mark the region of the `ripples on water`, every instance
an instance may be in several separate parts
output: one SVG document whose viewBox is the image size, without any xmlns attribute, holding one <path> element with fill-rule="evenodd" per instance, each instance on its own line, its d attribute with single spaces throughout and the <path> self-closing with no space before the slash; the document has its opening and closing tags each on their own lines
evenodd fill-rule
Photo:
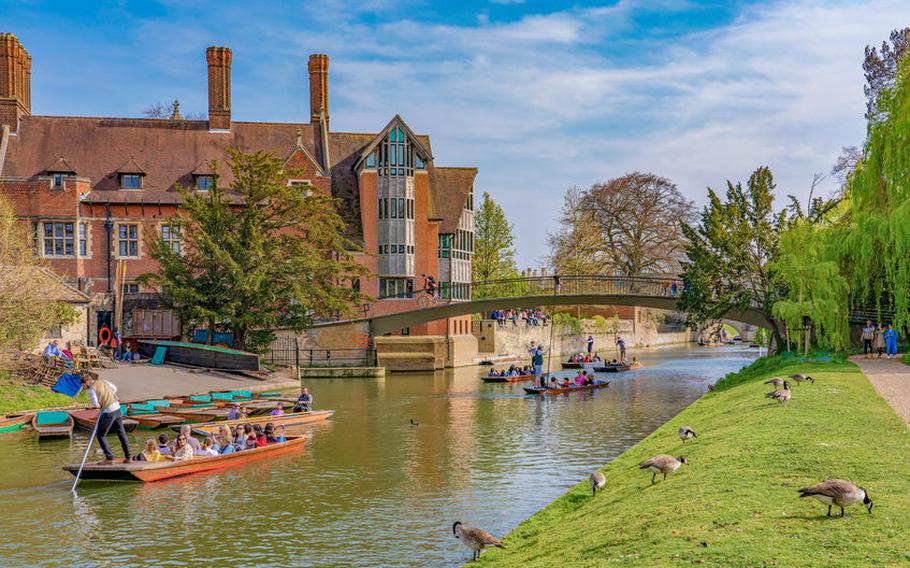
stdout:
<svg viewBox="0 0 910 568">
<path fill-rule="evenodd" d="M 69 491 L 72 480 L 59 466 L 81 459 L 88 436 L 78 435 L 71 441 L 37 442 L 31 435 L 6 435 L 0 439 L 0 566 L 112 566 L 135 565 L 176 566 L 458 566 L 470 558 L 470 551 L 451 536 L 451 525 L 456 519 L 501 536 L 587 475 L 594 468 L 615 458 L 701 395 L 711 381 L 752 361 L 755 351 L 733 348 L 667 348 L 641 356 L 647 367 L 633 372 L 603 376 L 612 382 L 607 389 L 544 399 L 524 396 L 521 385 L 481 384 L 478 367 L 430 373 L 392 375 L 383 380 L 315 380 L 309 383 L 320 407 L 337 409 L 333 421 L 305 429 L 313 438 L 303 451 L 229 470 L 152 484 L 85 482 L 75 499 Z M 135 450 L 149 433 L 137 431 L 132 438 Z"/>
</svg>

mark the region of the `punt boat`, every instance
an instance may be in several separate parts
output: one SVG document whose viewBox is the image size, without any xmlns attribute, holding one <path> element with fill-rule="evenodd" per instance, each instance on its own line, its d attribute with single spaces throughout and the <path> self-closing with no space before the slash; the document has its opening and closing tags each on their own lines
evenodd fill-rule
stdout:
<svg viewBox="0 0 910 568">
<path fill-rule="evenodd" d="M 20 430 L 23 426 L 30 423 L 34 417 L 34 413 L 28 413 L 16 416 L 7 416 L 0 418 L 0 433 L 6 433 Z"/>
<path fill-rule="evenodd" d="M 38 433 L 39 439 L 62 438 L 67 438 L 71 437 L 74 426 L 74 418 L 64 411 L 39 411 L 35 415 L 32 421 L 32 426 Z"/>
<path fill-rule="evenodd" d="M 226 420 L 231 410 L 227 408 L 199 409 L 167 408 L 159 408 L 161 414 L 173 416 L 181 418 L 187 422 L 202 422 L 221 421 Z"/>
<path fill-rule="evenodd" d="M 561 363 L 563 369 L 579 369 L 583 368 L 585 364 L 591 365 L 593 363 L 575 362 L 569 361 L 565 361 Z"/>
<path fill-rule="evenodd" d="M 93 431 L 98 418 L 99 409 L 80 409 L 78 410 L 69 410 L 68 412 L 75 422 L 75 426 L 83 430 Z M 123 419 L 124 427 L 127 432 L 132 432 L 140 425 L 136 420 L 125 417 Z M 109 434 L 115 434 L 113 428 Z"/>
<path fill-rule="evenodd" d="M 138 350 L 143 357 L 152 358 L 157 348 L 162 347 L 166 348 L 165 359 L 170 362 L 206 368 L 226 370 L 260 371 L 260 360 L 257 354 L 219 346 L 182 342 L 158 340 L 138 340 Z"/>
<path fill-rule="evenodd" d="M 596 382 L 590 385 L 563 387 L 554 388 L 536 387 L 524 387 L 524 391 L 528 394 L 539 395 L 554 395 L 574 392 L 594 390 L 607 387 L 609 385 L 609 381 L 603 382 Z"/>
<path fill-rule="evenodd" d="M 485 382 L 492 383 L 517 382 L 533 380 L 536 378 L 532 373 L 527 375 L 511 376 L 484 376 L 480 378 Z"/>
<path fill-rule="evenodd" d="M 606 365 L 596 366 L 592 368 L 596 372 L 623 372 L 632 369 L 631 365 L 625 364 L 608 364 Z"/>
<path fill-rule="evenodd" d="M 306 412 L 290 413 L 274 416 L 262 416 L 250 417 L 240 420 L 230 420 L 197 424 L 192 425 L 192 432 L 198 435 L 206 436 L 216 432 L 222 426 L 232 427 L 237 425 L 250 424 L 260 424 L 264 425 L 270 422 L 277 426 L 281 425 L 287 428 L 324 421 L 328 419 L 334 414 L 334 410 L 321 410 Z M 174 431 L 179 430 L 179 427 L 173 427 Z"/>
<path fill-rule="evenodd" d="M 184 418 L 159 413 L 159 408 L 152 405 L 137 403 L 127 405 L 127 416 L 132 419 L 138 422 L 140 428 L 147 429 L 154 429 L 184 423 Z"/>
<path fill-rule="evenodd" d="M 98 462 L 86 463 L 82 471 L 81 478 L 85 480 L 130 481 L 152 482 L 237 466 L 260 459 L 270 458 L 304 448 L 307 436 L 291 436 L 285 442 L 269 444 L 261 447 L 236 452 L 231 454 L 208 457 L 195 457 L 188 460 L 178 461 L 138 462 L 103 464 Z M 79 463 L 67 465 L 62 468 L 75 476 L 81 467 Z"/>
</svg>

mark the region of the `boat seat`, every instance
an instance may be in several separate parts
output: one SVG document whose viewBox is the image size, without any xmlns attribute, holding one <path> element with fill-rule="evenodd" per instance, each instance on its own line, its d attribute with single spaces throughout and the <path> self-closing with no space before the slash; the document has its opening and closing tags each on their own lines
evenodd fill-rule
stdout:
<svg viewBox="0 0 910 568">
<path fill-rule="evenodd" d="M 155 407 L 170 407 L 170 401 L 162 399 L 151 399 L 146 401 L 146 404 Z"/>
<path fill-rule="evenodd" d="M 42 411 L 37 414 L 36 421 L 36 425 L 43 425 L 64 424 L 68 422 L 69 415 L 65 412 L 59 411 Z"/>
</svg>

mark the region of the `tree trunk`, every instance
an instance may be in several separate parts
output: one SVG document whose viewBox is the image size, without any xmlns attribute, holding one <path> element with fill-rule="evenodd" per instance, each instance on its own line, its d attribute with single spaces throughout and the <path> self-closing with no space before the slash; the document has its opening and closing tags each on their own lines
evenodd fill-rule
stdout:
<svg viewBox="0 0 910 568">
<path fill-rule="evenodd" d="M 215 323 L 214 318 L 208 318 L 208 327 L 207 344 L 210 345 L 214 344 L 214 333 Z"/>
</svg>

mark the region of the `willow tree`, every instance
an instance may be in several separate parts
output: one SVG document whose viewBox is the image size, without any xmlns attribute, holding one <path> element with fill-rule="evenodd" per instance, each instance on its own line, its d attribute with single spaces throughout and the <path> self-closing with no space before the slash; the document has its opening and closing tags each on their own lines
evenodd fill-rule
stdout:
<svg viewBox="0 0 910 568">
<path fill-rule="evenodd" d="M 283 170 L 281 159 L 264 152 L 247 153 L 232 151 L 228 164 L 233 178 L 230 188 L 222 187 L 216 174 L 214 187 L 205 193 L 181 188 L 184 216 L 172 221 L 180 227 L 182 244 L 179 252 L 162 238 L 150 244 L 150 256 L 159 262 L 158 272 L 143 275 L 142 280 L 162 288 L 164 302 L 179 312 L 185 324 L 206 323 L 212 327 L 216 322 L 235 334 L 235 340 L 241 348 L 260 350 L 270 342 L 273 328 L 285 327 L 300 331 L 309 326 L 315 316 L 339 313 L 348 315 L 362 296 L 345 283 L 365 275 L 366 270 L 354 260 L 353 253 L 358 249 L 345 235 L 345 227 L 333 198 L 312 188 L 308 191 L 287 183 L 290 172 Z"/>
</svg>

